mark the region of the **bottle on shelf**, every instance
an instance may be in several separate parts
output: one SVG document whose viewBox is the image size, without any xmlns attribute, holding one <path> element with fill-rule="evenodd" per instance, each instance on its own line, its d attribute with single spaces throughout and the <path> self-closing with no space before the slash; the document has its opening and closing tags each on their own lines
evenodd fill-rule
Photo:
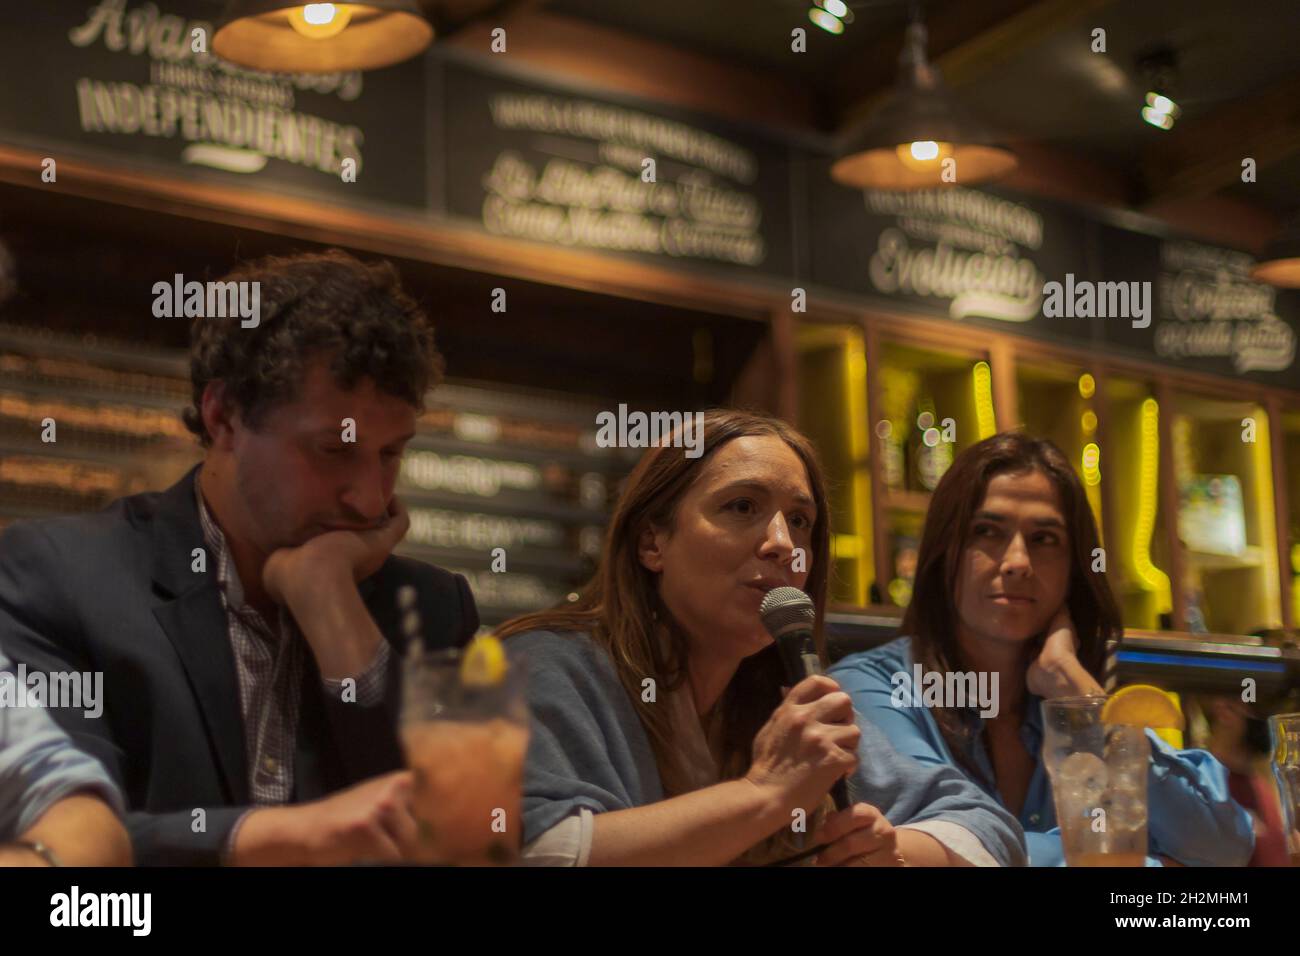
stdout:
<svg viewBox="0 0 1300 956">
<path fill-rule="evenodd" d="M 930 492 L 934 490 L 942 476 L 952 462 L 953 452 L 951 444 L 944 441 L 932 398 L 923 393 L 916 406 L 915 426 L 909 445 L 912 455 L 912 476 L 915 490 Z"/>
<path fill-rule="evenodd" d="M 888 489 L 903 490 L 906 483 L 906 474 L 904 430 L 895 422 L 888 419 L 883 419 L 876 424 L 876 432 L 881 444 L 883 482 Z"/>
</svg>

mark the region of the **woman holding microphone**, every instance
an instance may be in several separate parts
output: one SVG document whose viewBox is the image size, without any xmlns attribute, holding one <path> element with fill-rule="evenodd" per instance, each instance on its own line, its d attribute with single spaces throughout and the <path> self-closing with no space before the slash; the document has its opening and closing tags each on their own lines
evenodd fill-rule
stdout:
<svg viewBox="0 0 1300 956">
<path fill-rule="evenodd" d="M 821 473 L 809 441 L 780 421 L 740 412 L 712 410 L 703 417 L 703 454 L 693 459 L 669 443 L 649 449 L 630 476 L 609 524 L 601 567 L 574 604 L 513 619 L 499 630 L 511 657 L 526 661 L 533 726 L 524 785 L 524 861 L 560 865 L 714 865 L 792 860 L 822 846 L 808 861 L 821 865 L 1016 865 L 1024 862 L 1023 837 L 1013 818 L 952 768 L 921 765 L 894 752 L 876 729 L 855 717 L 850 699 L 828 676 L 812 676 L 785 692 L 779 658 L 758 609 L 768 589 L 787 585 L 807 590 L 816 606 L 818 641 L 830 559 L 829 513 Z M 841 811 L 827 807 L 831 785 L 846 775 L 855 803 Z"/>
</svg>

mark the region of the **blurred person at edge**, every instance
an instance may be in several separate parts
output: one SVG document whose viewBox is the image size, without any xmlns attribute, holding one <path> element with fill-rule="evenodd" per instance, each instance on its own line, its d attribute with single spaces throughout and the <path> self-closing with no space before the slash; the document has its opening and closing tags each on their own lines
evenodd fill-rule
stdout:
<svg viewBox="0 0 1300 956">
<path fill-rule="evenodd" d="M 1256 838 L 1256 848 L 1249 865 L 1268 867 L 1291 866 L 1286 839 L 1286 831 L 1275 777 L 1270 762 L 1272 747 L 1267 717 L 1261 715 L 1259 706 L 1243 702 L 1237 697 L 1218 695 L 1196 695 L 1190 705 L 1199 707 L 1205 718 L 1208 739 L 1199 742 L 1228 768 L 1230 793 L 1250 813 Z"/>
<path fill-rule="evenodd" d="M 512 619 L 499 629 L 511 657 L 526 664 L 533 725 L 524 783 L 524 861 L 536 865 L 713 865 L 786 861 L 824 844 L 807 862 L 843 866 L 1014 865 L 1025 861 L 1022 833 L 1011 817 L 952 768 L 923 765 L 895 753 L 875 728 L 857 719 L 848 696 L 827 676 L 808 677 L 786 692 L 777 647 L 761 622 L 759 606 L 771 587 L 805 588 L 816 606 L 818 643 L 830 564 L 829 513 L 821 470 L 809 441 L 781 421 L 730 410 L 703 414 L 704 454 L 694 459 L 669 443 L 648 449 L 627 481 L 608 527 L 601 567 L 573 604 Z M 838 812 L 826 805 L 834 781 L 847 776 L 853 804 Z"/>
<path fill-rule="evenodd" d="M 418 830 L 411 810 L 412 786 L 395 729 L 403 637 L 395 595 L 401 587 L 413 587 L 429 647 L 459 646 L 476 631 L 478 614 L 464 577 L 390 553 L 410 526 L 406 510 L 394 493 L 401 457 L 442 365 L 428 317 L 402 289 L 395 267 L 331 251 L 241 264 L 225 281 L 259 283 L 260 322 L 246 329 L 237 318 L 196 318 L 191 331 L 191 401 L 184 420 L 206 451 L 204 460 L 168 490 L 121 498 L 98 514 L 16 522 L 0 538 L 0 648 L 35 671 L 103 671 L 105 708 L 98 720 L 67 709 L 53 712 L 76 745 L 104 763 L 126 796 L 128 826 L 138 864 L 323 865 L 408 859 L 415 854 Z"/>
<path fill-rule="evenodd" d="M 1001 433 L 974 444 L 956 457 L 932 495 L 922 535 L 913 594 L 902 624 L 903 637 L 875 649 L 847 656 L 830 670 L 866 718 L 876 723 L 898 750 L 929 766 L 954 766 L 1017 818 L 1025 831 L 1032 866 L 1063 865 L 1063 852 L 1050 783 L 1041 760 L 1042 737 L 1041 700 L 1101 694 L 1106 641 L 1121 634 L 1120 614 L 1103 573 L 1091 571 L 1099 538 L 1082 483 L 1056 445 L 1018 433 Z M 1249 815 L 1230 796 L 1226 768 L 1204 750 L 1176 750 L 1148 729 L 1152 753 L 1148 774 L 1149 864 L 1241 866 L 1250 859 L 1254 842 Z M 894 674 L 911 676 L 918 661 L 925 672 L 997 672 L 1000 701 L 997 715 L 983 719 L 976 708 L 893 706 Z"/>
<path fill-rule="evenodd" d="M 0 698 L 0 867 L 68 865 L 73 866 L 122 866 L 131 864 L 131 844 L 120 819 L 123 808 L 120 792 L 97 761 L 76 749 L 63 731 L 50 718 L 44 706 L 10 706 L 4 696 Z M 16 667 L 0 652 L 0 685 L 17 679 Z"/>
</svg>

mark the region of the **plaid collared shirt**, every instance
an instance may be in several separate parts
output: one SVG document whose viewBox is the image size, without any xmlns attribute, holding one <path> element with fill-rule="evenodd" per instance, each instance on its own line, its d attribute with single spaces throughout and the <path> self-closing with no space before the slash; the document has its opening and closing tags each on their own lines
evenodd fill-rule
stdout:
<svg viewBox="0 0 1300 956">
<path fill-rule="evenodd" d="M 207 508 L 196 479 L 195 490 L 204 538 L 215 564 L 218 587 L 227 621 L 227 634 L 235 660 L 245 738 L 251 799 L 255 806 L 289 803 L 294 786 L 294 760 L 302 687 L 308 648 L 288 609 L 279 606 L 275 631 L 270 628 L 260 614 L 245 602 L 244 590 L 223 534 Z M 391 651 L 388 642 L 382 639 L 371 662 L 349 688 L 343 679 L 321 678 L 325 694 L 371 707 L 382 699 Z M 230 833 L 227 850 L 232 846 L 238 825 Z"/>
<path fill-rule="evenodd" d="M 286 804 L 292 796 L 294 781 L 294 758 L 307 646 L 290 613 L 282 606 L 278 607 L 277 629 L 273 632 L 259 613 L 245 602 L 244 591 L 223 533 L 207 509 L 196 477 L 195 492 L 205 543 L 214 558 L 219 592 L 227 623 L 227 634 L 235 661 L 245 739 L 250 792 L 254 806 Z M 321 678 L 324 692 L 369 707 L 381 701 L 391 652 L 387 640 L 381 640 L 373 659 L 349 689 L 344 679 Z M 228 833 L 222 855 L 223 863 L 229 863 L 238 832 L 251 811 L 242 815 Z"/>
<path fill-rule="evenodd" d="M 274 631 L 254 608 L 245 603 L 243 588 L 223 534 L 203 502 L 196 480 L 196 492 L 204 537 L 216 570 L 217 582 L 227 624 L 227 634 L 235 660 L 245 740 L 251 798 L 254 805 L 275 805 L 289 803 L 293 789 L 294 757 L 304 666 L 304 642 L 287 610 L 280 606 Z"/>
</svg>

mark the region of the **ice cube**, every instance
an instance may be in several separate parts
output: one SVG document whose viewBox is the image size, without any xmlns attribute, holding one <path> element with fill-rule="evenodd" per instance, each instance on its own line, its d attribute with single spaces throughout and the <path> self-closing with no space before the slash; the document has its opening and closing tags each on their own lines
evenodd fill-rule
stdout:
<svg viewBox="0 0 1300 956">
<path fill-rule="evenodd" d="M 1071 748 L 1067 745 L 1059 745 L 1047 748 L 1044 758 L 1049 778 L 1054 778 L 1058 773 L 1062 765 L 1072 752 Z"/>
<path fill-rule="evenodd" d="M 1121 770 L 1135 772 L 1140 768 L 1144 772 L 1150 757 L 1150 746 L 1142 729 L 1128 726 L 1114 726 L 1107 729 L 1105 745 L 1105 762 L 1114 771 Z"/>
<path fill-rule="evenodd" d="M 1112 767 L 1109 782 L 1110 787 L 1117 792 L 1135 794 L 1139 794 L 1143 791 L 1146 781 L 1146 768 Z"/>
<path fill-rule="evenodd" d="M 1056 779 L 1053 783 L 1073 806 L 1096 806 L 1103 795 L 1107 785 L 1108 777 L 1107 766 L 1101 758 L 1091 752 L 1078 752 L 1072 754 L 1061 763 Z"/>
<path fill-rule="evenodd" d="M 1145 801 L 1137 794 L 1123 791 L 1112 791 L 1109 796 L 1107 811 L 1107 827 L 1117 832 L 1138 830 L 1147 824 L 1147 809 Z"/>
</svg>

